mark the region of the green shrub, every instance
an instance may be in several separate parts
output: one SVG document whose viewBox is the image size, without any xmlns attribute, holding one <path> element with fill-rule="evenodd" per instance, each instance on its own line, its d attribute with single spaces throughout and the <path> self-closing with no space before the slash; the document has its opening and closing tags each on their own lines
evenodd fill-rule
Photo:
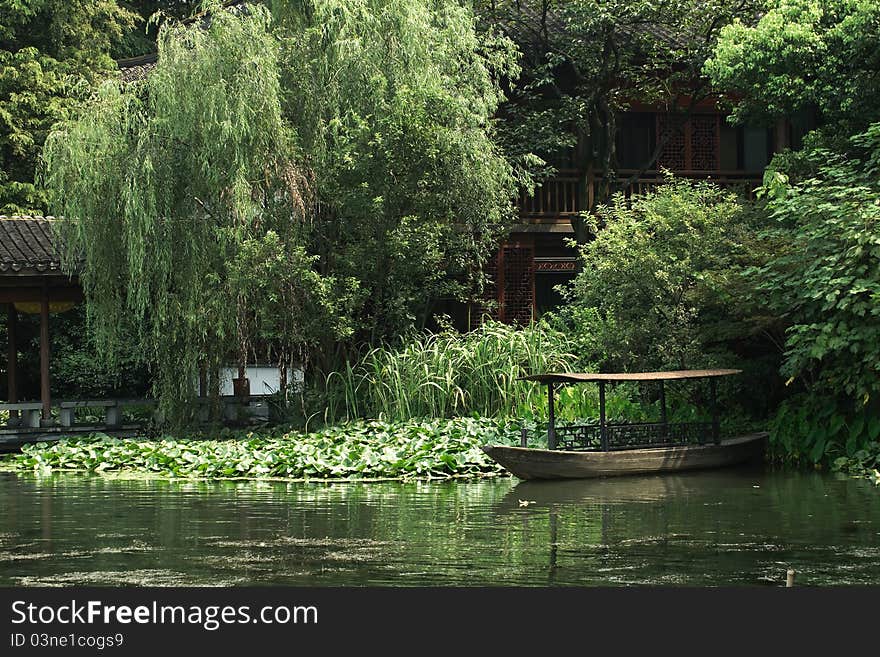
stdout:
<svg viewBox="0 0 880 657">
<path fill-rule="evenodd" d="M 672 178 L 653 192 L 628 199 L 618 195 L 609 206 L 599 208 L 596 239 L 580 247 L 582 269 L 570 285 L 562 289 L 567 304 L 555 314 L 554 322 L 575 340 L 578 352 L 607 371 L 634 371 L 660 369 L 684 369 L 737 363 L 729 348 L 729 340 L 749 333 L 736 308 L 737 266 L 750 260 L 745 213 L 736 196 L 711 185 Z"/>
</svg>

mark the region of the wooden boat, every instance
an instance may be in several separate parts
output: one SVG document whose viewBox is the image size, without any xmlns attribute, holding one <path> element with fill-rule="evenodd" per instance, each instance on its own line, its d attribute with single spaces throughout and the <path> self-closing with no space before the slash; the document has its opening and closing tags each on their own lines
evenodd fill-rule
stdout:
<svg viewBox="0 0 880 657">
<path fill-rule="evenodd" d="M 766 432 L 721 439 L 716 397 L 716 377 L 736 374 L 741 370 L 681 370 L 683 371 L 609 374 L 574 373 L 555 373 L 530 376 L 524 379 L 548 384 L 548 416 L 547 449 L 528 448 L 525 432 L 520 447 L 501 445 L 484 445 L 483 450 L 495 461 L 520 479 L 567 479 L 662 473 L 731 466 L 758 459 L 763 455 L 767 440 Z M 605 385 L 619 381 L 654 381 L 660 384 L 661 417 L 659 422 L 645 423 L 607 423 L 605 415 Z M 667 421 L 664 380 L 709 379 L 712 422 L 671 423 Z M 597 424 L 560 427 L 555 426 L 554 386 L 582 382 L 598 382 L 600 419 Z"/>
<path fill-rule="evenodd" d="M 575 451 L 540 449 L 495 445 L 482 448 L 494 460 L 520 479 L 555 479 L 601 477 L 684 471 L 735 465 L 761 458 L 764 451 L 767 438 L 767 433 L 758 433 L 720 441 L 715 444 L 645 448 L 620 451 Z"/>
</svg>

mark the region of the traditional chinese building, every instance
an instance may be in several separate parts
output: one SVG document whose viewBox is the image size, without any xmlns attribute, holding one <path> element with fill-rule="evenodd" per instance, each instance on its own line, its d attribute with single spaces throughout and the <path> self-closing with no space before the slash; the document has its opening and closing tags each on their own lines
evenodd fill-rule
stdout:
<svg viewBox="0 0 880 657">
<path fill-rule="evenodd" d="M 773 128 L 731 126 L 713 99 L 706 99 L 687 114 L 673 114 L 652 107 L 636 105 L 619 117 L 616 148 L 618 164 L 613 180 L 607 181 L 589 166 L 581 148 L 572 149 L 565 159 L 553 163 L 557 172 L 531 195 L 523 194 L 517 201 L 519 220 L 487 267 L 490 281 L 484 297 L 490 302 L 470 311 L 471 325 L 484 313 L 507 323 L 527 323 L 560 302 L 555 287 L 572 279 L 577 269 L 576 250 L 569 242 L 574 236 L 572 217 L 593 210 L 601 196 L 600 189 L 607 187 L 629 196 L 650 191 L 663 181 L 665 170 L 678 177 L 710 181 L 748 197 L 760 186 L 765 168 L 774 154 L 788 147 L 799 147 L 801 138 L 810 127 L 808 119 L 779 121 Z M 652 157 L 659 144 L 659 155 L 650 169 L 641 169 Z"/>
</svg>

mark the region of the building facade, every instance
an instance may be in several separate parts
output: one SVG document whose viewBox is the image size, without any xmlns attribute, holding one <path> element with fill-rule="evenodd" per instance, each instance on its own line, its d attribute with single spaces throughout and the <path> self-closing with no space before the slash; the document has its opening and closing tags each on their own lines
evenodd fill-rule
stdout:
<svg viewBox="0 0 880 657">
<path fill-rule="evenodd" d="M 556 173 L 530 195 L 524 194 L 517 201 L 519 221 L 486 267 L 490 281 L 485 291 L 484 300 L 469 312 L 471 327 L 486 315 L 503 322 L 525 324 L 562 302 L 556 287 L 573 279 L 577 269 L 577 252 L 571 241 L 575 236 L 572 219 L 594 209 L 609 189 L 628 197 L 650 191 L 663 181 L 667 171 L 678 177 L 710 181 L 750 199 L 761 184 L 765 168 L 775 153 L 789 147 L 799 147 L 801 138 L 810 127 L 808 120 L 784 120 L 771 127 L 733 127 L 713 100 L 706 100 L 687 114 L 671 114 L 660 109 L 637 105 L 619 117 L 616 144 L 617 167 L 612 180 L 607 180 L 578 157 L 576 148 L 564 162 L 556 163 Z M 653 159 L 654 163 L 649 169 L 639 168 Z"/>
</svg>

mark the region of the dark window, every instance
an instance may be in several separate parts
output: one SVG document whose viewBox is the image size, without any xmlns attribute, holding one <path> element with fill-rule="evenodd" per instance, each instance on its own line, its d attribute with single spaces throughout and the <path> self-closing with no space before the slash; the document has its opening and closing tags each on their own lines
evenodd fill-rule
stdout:
<svg viewBox="0 0 880 657">
<path fill-rule="evenodd" d="M 560 285 L 566 284 L 573 279 L 575 274 L 572 272 L 544 272 L 535 274 L 535 301 L 537 314 L 540 315 L 545 312 L 553 310 L 563 305 L 563 298 L 555 288 Z"/>
<path fill-rule="evenodd" d="M 769 161 L 770 147 L 771 143 L 769 130 L 761 127 L 747 127 L 743 127 L 743 155 L 742 168 L 746 171 L 762 171 L 767 165 Z"/>
<path fill-rule="evenodd" d="M 739 151 L 739 129 L 722 122 L 720 130 L 720 153 L 721 169 L 727 171 L 733 171 L 740 168 L 739 163 L 740 158 Z"/>
<path fill-rule="evenodd" d="M 649 113 L 627 113 L 620 116 L 618 122 L 617 145 L 617 157 L 619 167 L 625 169 L 640 169 L 648 163 L 654 147 L 655 139 L 655 122 L 654 115 Z"/>
</svg>

